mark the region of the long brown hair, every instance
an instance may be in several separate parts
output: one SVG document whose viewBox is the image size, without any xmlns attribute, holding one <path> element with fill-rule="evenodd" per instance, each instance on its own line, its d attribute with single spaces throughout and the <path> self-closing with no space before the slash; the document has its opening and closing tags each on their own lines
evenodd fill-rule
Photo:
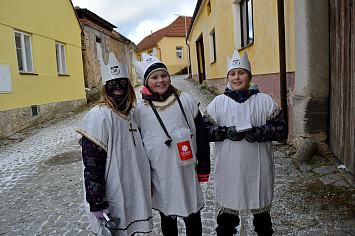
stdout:
<svg viewBox="0 0 355 236">
<path fill-rule="evenodd" d="M 99 102 L 97 103 L 100 104 L 105 104 L 111 108 L 116 111 L 123 112 L 124 114 L 128 114 L 132 108 L 134 108 L 137 102 L 137 101 L 133 87 L 129 79 L 128 80 L 128 91 L 126 96 L 123 101 L 124 102 L 126 102 L 126 106 L 124 110 L 122 111 L 118 110 L 118 107 L 115 101 L 107 94 L 106 90 L 106 86 L 104 84 L 103 87 L 102 94 Z"/>
</svg>

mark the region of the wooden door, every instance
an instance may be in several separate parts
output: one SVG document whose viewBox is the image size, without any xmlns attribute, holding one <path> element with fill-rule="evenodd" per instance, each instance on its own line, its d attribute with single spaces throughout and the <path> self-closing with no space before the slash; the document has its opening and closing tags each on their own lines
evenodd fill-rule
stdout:
<svg viewBox="0 0 355 236">
<path fill-rule="evenodd" d="M 330 77 L 330 95 L 329 144 L 333 152 L 346 167 L 355 175 L 355 61 L 355 5 L 354 7 L 355 0 L 330 0 Z"/>
</svg>

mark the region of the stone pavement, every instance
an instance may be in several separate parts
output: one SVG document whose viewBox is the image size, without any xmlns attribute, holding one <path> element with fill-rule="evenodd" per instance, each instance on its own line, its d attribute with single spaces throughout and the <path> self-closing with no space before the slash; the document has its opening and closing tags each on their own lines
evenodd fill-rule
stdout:
<svg viewBox="0 0 355 236">
<path fill-rule="evenodd" d="M 80 154 L 80 147 L 77 142 L 79 135 L 74 132 L 75 128 L 88 110 L 88 108 L 79 112 L 70 113 L 38 126 L 20 132 L 6 139 L 0 139 L 0 216 L 0 235 L 91 235 L 86 216 L 83 207 L 83 199 Z M 271 214 L 276 235 L 355 235 L 355 222 L 354 213 L 349 206 L 355 206 L 354 176 L 345 170 L 337 168 L 339 164 L 335 161 L 311 163 L 295 163 L 292 158 L 295 152 L 286 145 L 275 143 L 275 194 Z M 217 212 L 215 205 L 213 189 L 213 154 L 212 157 L 212 170 L 209 183 L 202 183 L 206 204 L 202 211 L 203 229 L 204 235 L 216 235 L 214 230 L 216 226 L 215 219 Z M 306 191 L 307 186 L 320 186 L 321 190 L 325 186 L 333 186 L 352 194 L 348 205 L 340 206 L 334 206 L 318 200 Z M 172 84 L 192 95 L 200 104 L 200 108 L 202 112 L 215 96 L 197 84 L 185 78 L 187 76 L 172 76 Z M 254 235 L 252 227 L 252 216 L 248 213 L 241 214 L 242 221 L 237 235 Z M 154 211 L 154 231 L 149 235 L 161 235 L 159 215 Z M 183 220 L 178 219 L 180 236 L 185 234 Z M 211 154 L 215 145 L 211 142 Z"/>
</svg>

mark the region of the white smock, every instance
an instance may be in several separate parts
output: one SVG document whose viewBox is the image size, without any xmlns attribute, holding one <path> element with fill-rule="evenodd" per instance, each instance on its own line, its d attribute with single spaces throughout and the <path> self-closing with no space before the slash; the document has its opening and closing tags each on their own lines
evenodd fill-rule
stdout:
<svg viewBox="0 0 355 236">
<path fill-rule="evenodd" d="M 191 164 L 186 166 L 179 166 L 174 149 L 166 146 L 165 142 L 168 138 L 165 133 L 148 102 L 144 100 L 138 104 L 134 112 L 134 118 L 140 128 L 144 144 L 151 164 L 152 184 L 153 191 L 152 204 L 153 208 L 167 215 L 172 215 L 185 217 L 202 209 L 204 205 L 204 200 L 202 191 L 195 168 L 195 164 Z M 175 131 L 182 128 L 189 128 L 178 103 L 173 93 L 163 102 L 158 102 L 152 101 L 158 112 L 170 136 Z M 184 110 L 191 129 L 193 150 L 197 150 L 196 145 L 196 130 L 194 120 L 198 113 L 198 108 L 197 104 L 189 94 L 178 92 Z"/>
<path fill-rule="evenodd" d="M 241 211 L 250 210 L 254 213 L 259 213 L 270 210 L 273 197 L 274 181 L 274 167 L 272 142 L 248 142 L 244 139 L 240 141 L 232 141 L 226 138 L 224 141 L 215 143 L 215 191 L 217 206 L 224 211 L 237 214 Z M 218 95 L 207 107 L 207 113 L 217 125 L 229 127 L 234 126 L 244 121 L 249 120 L 252 126 L 260 127 L 266 123 L 279 107 L 275 101 L 267 94 L 259 93 L 252 96 L 243 103 L 239 103 L 225 95 Z"/>
<path fill-rule="evenodd" d="M 101 148 L 107 152 L 105 175 L 106 184 L 105 187 L 105 197 L 109 204 L 109 210 L 112 217 L 120 219 L 119 225 L 115 235 L 130 235 L 136 232 L 148 232 L 152 230 L 151 194 L 150 171 L 149 162 L 136 124 L 132 118 L 131 114 L 125 115 L 114 110 L 104 105 L 95 105 L 86 115 L 81 122 L 76 131 L 89 139 Z M 98 230 L 98 222 L 94 215 L 90 212 L 90 207 L 86 200 L 84 187 L 84 200 L 86 209 L 91 227 L 95 234 Z"/>
</svg>

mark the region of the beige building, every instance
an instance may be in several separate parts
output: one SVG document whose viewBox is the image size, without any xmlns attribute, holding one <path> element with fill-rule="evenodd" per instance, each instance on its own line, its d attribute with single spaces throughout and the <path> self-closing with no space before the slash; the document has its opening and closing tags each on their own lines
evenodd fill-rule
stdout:
<svg viewBox="0 0 355 236">
<path fill-rule="evenodd" d="M 191 70 L 193 78 L 218 93 L 222 93 L 226 85 L 226 66 L 227 56 L 231 57 L 236 48 L 242 56 L 246 50 L 250 60 L 253 77 L 251 81 L 257 84 L 261 92 L 271 95 L 279 104 L 288 118 L 289 130 L 288 141 L 296 146 L 301 145 L 306 138 L 317 143 L 319 152 L 330 149 L 348 168 L 351 172 L 355 174 L 355 97 L 353 93 L 355 86 L 354 58 L 355 52 L 354 23 L 354 0 L 274 0 L 198 0 L 195 8 L 187 38 L 191 54 Z"/>
<path fill-rule="evenodd" d="M 170 74 L 174 74 L 184 70 L 184 74 L 187 70 L 187 66 L 189 65 L 189 53 L 188 46 L 186 43 L 186 36 L 191 19 L 191 17 L 180 16 L 168 26 L 155 32 L 150 35 L 145 37 L 137 46 L 137 57 L 140 62 L 141 60 L 141 54 L 146 53 L 152 55 L 154 55 L 164 63 L 167 67 Z"/>
</svg>

